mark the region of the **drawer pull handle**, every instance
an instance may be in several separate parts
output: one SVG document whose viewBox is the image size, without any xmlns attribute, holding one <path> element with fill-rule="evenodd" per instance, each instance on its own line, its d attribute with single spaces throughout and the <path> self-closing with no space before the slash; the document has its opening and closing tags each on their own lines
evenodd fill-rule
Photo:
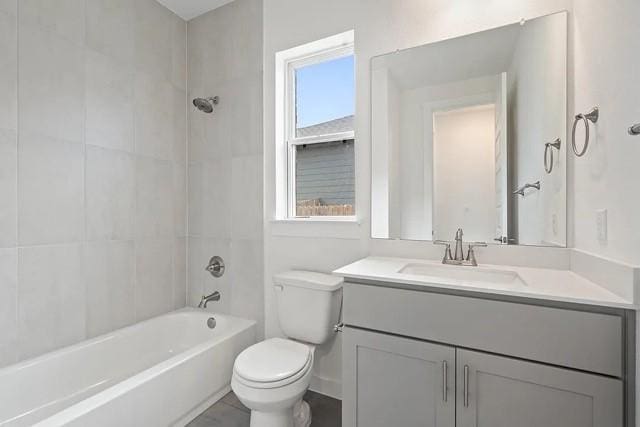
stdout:
<svg viewBox="0 0 640 427">
<path fill-rule="evenodd" d="M 448 368 L 446 360 L 442 362 L 443 376 L 443 401 L 447 403 L 447 384 L 448 380 L 447 378 L 448 372 Z"/>
<path fill-rule="evenodd" d="M 463 389 L 463 401 L 464 407 L 468 407 L 469 405 L 469 393 L 468 395 L 469 389 L 468 391 L 469 383 L 469 366 L 465 364 L 464 368 Z"/>
</svg>

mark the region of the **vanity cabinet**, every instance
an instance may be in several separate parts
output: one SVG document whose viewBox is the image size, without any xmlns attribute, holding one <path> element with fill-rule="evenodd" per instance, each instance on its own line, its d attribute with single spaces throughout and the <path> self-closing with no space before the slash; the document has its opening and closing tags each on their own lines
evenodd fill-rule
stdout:
<svg viewBox="0 0 640 427">
<path fill-rule="evenodd" d="M 633 388 L 624 382 L 626 369 L 623 318 L 616 315 L 462 296 L 348 283 L 344 289 L 343 378 L 343 423 L 344 427 L 411 426 L 458 427 L 613 427 L 632 426 L 631 416 L 625 413 L 625 396 Z"/>
<path fill-rule="evenodd" d="M 602 427 L 623 426 L 623 389 L 621 380 L 541 364 L 465 350 L 457 349 L 456 382 L 457 427 L 583 427 L 587 426 Z"/>
<path fill-rule="evenodd" d="M 343 418 L 343 425 L 366 427 L 412 426 L 431 427 L 455 426 L 455 349 L 452 347 L 351 328 L 345 328 L 343 340 L 344 362 L 344 371 L 349 373 L 343 384 L 345 399 L 351 406 Z"/>
</svg>

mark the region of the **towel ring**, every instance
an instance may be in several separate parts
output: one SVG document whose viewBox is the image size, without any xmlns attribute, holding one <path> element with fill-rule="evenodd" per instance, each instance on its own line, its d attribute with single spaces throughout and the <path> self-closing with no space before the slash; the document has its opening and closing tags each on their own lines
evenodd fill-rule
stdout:
<svg viewBox="0 0 640 427">
<path fill-rule="evenodd" d="M 547 174 L 552 173 L 554 161 L 553 148 L 560 150 L 561 142 L 560 138 L 558 138 L 553 142 L 549 142 L 545 143 L 544 158 L 544 167 Z"/>
<path fill-rule="evenodd" d="M 598 120 L 599 116 L 599 111 L 598 107 L 594 107 L 589 113 L 585 114 L 581 113 L 575 116 L 572 132 L 572 147 L 574 152 L 577 157 L 582 157 L 586 153 L 589 143 L 589 121 L 595 124 Z M 581 120 L 584 122 L 585 128 L 585 139 L 583 147 L 581 151 L 578 151 L 576 145 L 575 136 L 577 123 Z"/>
</svg>

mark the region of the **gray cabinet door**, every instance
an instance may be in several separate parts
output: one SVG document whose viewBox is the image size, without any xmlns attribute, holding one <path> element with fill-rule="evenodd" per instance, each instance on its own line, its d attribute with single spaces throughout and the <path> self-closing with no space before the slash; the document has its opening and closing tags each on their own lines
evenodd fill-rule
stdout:
<svg viewBox="0 0 640 427">
<path fill-rule="evenodd" d="M 457 427 L 623 427 L 623 382 L 612 378 L 498 356 L 464 350 L 457 350 Z"/>
<path fill-rule="evenodd" d="M 411 427 L 455 427 L 455 348 L 379 333 L 371 332 L 345 327 L 343 337 L 343 426 L 348 427 L 390 427 L 394 426 Z"/>
</svg>

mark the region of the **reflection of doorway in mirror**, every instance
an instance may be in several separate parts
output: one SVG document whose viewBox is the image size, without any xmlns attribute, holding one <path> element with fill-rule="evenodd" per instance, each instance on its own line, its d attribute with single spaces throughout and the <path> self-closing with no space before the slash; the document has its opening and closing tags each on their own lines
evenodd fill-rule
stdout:
<svg viewBox="0 0 640 427">
<path fill-rule="evenodd" d="M 496 208 L 498 204 L 496 189 L 496 159 L 495 154 L 496 120 L 496 104 L 485 104 L 467 107 L 433 112 L 433 180 L 433 228 L 438 239 L 449 239 L 454 235 L 457 228 L 464 228 L 465 240 L 490 241 L 494 239 L 497 228 Z"/>
</svg>

